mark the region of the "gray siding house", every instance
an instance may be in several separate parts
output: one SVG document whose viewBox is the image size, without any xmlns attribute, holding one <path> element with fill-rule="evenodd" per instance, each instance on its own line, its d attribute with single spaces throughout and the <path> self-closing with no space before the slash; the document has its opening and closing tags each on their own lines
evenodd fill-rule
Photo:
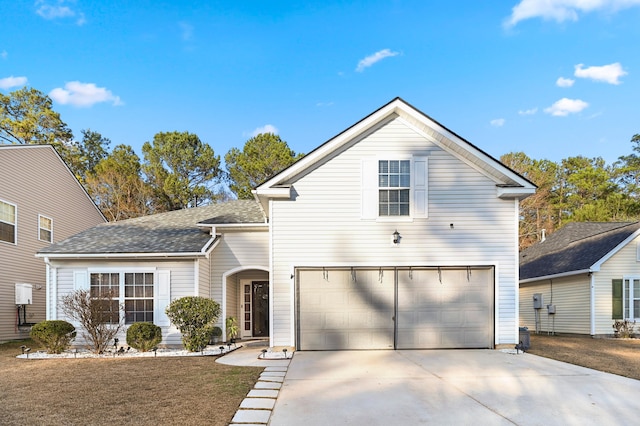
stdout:
<svg viewBox="0 0 640 426">
<path fill-rule="evenodd" d="M 46 285 L 46 265 L 35 257 L 37 251 L 88 228 L 107 221 L 52 146 L 46 145 L 0 145 L 0 342 L 29 337 L 30 325 L 45 320 L 46 294 L 52 289 Z"/>
<path fill-rule="evenodd" d="M 567 224 L 544 240 L 522 251 L 520 255 L 520 325 L 528 327 L 531 331 L 584 334 L 599 336 L 613 335 L 612 325 L 616 319 L 626 319 L 640 321 L 640 222 L 582 222 Z M 534 294 L 539 302 L 534 306 Z"/>
<path fill-rule="evenodd" d="M 101 225 L 39 252 L 48 262 L 52 293 L 48 305 L 49 318 L 61 316 L 55 305 L 73 289 L 110 284 L 120 289 L 126 321 L 151 320 L 163 327 L 164 344 L 180 344 L 179 332 L 167 322 L 163 308 L 174 298 L 190 295 L 208 296 L 222 303 L 222 318 L 237 317 L 242 338 L 268 337 L 272 347 L 291 347 L 301 350 L 431 348 L 491 348 L 518 342 L 518 201 L 535 192 L 535 185 L 397 97 L 255 189 L 255 200 L 238 201 Z M 150 290 L 131 297 L 139 285 Z"/>
</svg>

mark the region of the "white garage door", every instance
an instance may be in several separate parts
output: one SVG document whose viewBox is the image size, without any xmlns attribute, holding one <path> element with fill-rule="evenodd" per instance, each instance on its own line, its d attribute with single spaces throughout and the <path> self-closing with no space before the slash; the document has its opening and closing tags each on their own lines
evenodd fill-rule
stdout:
<svg viewBox="0 0 640 426">
<path fill-rule="evenodd" d="M 374 349 L 392 349 L 394 345 L 394 270 L 344 270 L 298 270 L 298 348 L 305 350 Z"/>
<path fill-rule="evenodd" d="M 461 348 L 491 348 L 493 344 L 493 306 L 494 288 L 493 267 L 470 267 L 466 268 L 403 268 L 369 269 L 300 269 L 296 270 L 297 296 L 297 336 L 298 348 L 303 350 L 402 349 Z"/>
<path fill-rule="evenodd" d="M 398 270 L 397 349 L 464 348 L 492 348 L 493 334 L 493 268 L 473 268 L 461 269 L 436 269 Z"/>
</svg>

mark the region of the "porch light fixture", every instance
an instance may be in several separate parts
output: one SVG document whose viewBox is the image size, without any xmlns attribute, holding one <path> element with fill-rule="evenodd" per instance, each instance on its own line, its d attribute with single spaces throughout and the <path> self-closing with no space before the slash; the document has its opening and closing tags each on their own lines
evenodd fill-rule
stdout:
<svg viewBox="0 0 640 426">
<path fill-rule="evenodd" d="M 393 243 L 397 245 L 398 243 L 399 245 L 400 239 L 401 237 L 399 232 L 396 229 L 393 234 Z"/>
</svg>

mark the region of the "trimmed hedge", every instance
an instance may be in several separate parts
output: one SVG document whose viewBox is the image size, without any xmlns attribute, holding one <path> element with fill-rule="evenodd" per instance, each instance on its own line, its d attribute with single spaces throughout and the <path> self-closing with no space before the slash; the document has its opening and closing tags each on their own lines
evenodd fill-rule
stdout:
<svg viewBox="0 0 640 426">
<path fill-rule="evenodd" d="M 151 350 L 161 342 L 162 336 L 161 328 L 153 323 L 147 322 L 139 322 L 131 325 L 127 330 L 126 339 L 128 345 L 143 352 Z"/>
<path fill-rule="evenodd" d="M 31 338 L 46 348 L 48 353 L 60 354 L 70 346 L 71 342 L 75 339 L 76 335 L 75 327 L 69 322 L 61 320 L 47 320 L 36 324 L 32 328 L 30 334 Z"/>
</svg>

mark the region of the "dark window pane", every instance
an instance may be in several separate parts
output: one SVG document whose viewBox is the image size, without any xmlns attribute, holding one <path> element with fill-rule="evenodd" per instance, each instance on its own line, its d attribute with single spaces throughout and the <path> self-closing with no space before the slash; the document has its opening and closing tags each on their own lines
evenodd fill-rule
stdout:
<svg viewBox="0 0 640 426">
<path fill-rule="evenodd" d="M 381 160 L 379 162 L 379 173 L 388 173 L 389 168 L 388 163 L 387 161 Z"/>
<path fill-rule="evenodd" d="M 389 173 L 399 173 L 399 162 L 397 161 L 389 161 Z"/>
</svg>

